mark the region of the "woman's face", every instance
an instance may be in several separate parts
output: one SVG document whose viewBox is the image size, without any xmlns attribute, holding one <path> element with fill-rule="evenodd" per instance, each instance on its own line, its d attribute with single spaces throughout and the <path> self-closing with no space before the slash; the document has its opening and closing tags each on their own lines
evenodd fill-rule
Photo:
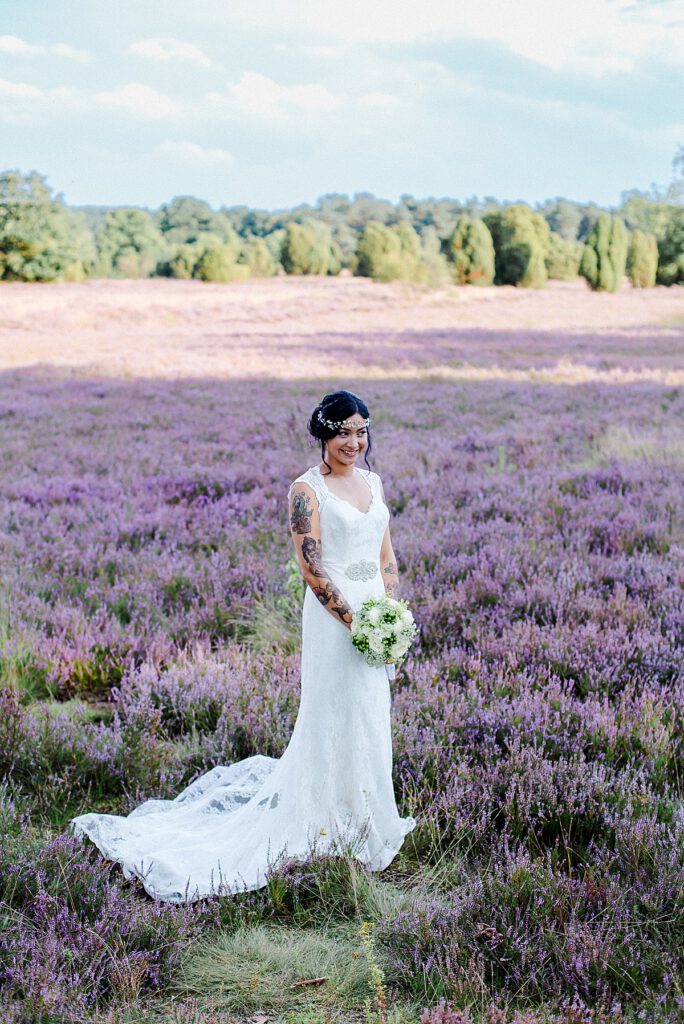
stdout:
<svg viewBox="0 0 684 1024">
<path fill-rule="evenodd" d="M 344 421 L 337 434 L 332 438 L 326 441 L 326 453 L 332 466 L 336 461 L 338 466 L 353 466 L 358 458 L 363 454 L 368 444 L 368 429 L 365 424 L 364 419 L 358 412 Z"/>
</svg>

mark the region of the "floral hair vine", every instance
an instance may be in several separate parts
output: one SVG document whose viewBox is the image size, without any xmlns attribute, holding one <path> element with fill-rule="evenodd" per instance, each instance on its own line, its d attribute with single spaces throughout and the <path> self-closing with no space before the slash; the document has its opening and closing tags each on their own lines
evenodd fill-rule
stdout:
<svg viewBox="0 0 684 1024">
<path fill-rule="evenodd" d="M 318 410 L 317 417 L 318 421 L 330 429 L 335 430 L 342 426 L 346 422 L 349 417 L 341 421 L 334 421 L 326 419 L 323 415 L 321 410 Z M 363 420 L 363 425 L 367 427 L 370 423 L 370 417 L 368 417 Z"/>
</svg>

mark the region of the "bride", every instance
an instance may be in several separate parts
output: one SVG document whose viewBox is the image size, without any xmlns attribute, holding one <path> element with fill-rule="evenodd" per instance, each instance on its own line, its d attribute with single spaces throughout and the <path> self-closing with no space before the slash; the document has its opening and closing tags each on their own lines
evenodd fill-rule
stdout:
<svg viewBox="0 0 684 1024">
<path fill-rule="evenodd" d="M 267 884 L 266 872 L 284 859 L 301 862 L 313 853 L 350 853 L 376 872 L 388 866 L 416 820 L 399 816 L 392 784 L 389 666 L 370 667 L 352 645 L 349 630 L 353 615 L 368 596 L 392 593 L 399 579 L 388 526 L 390 518 L 379 475 L 356 465 L 370 450 L 370 416 L 364 401 L 348 390 L 327 394 L 313 412 L 308 430 L 321 443 L 321 462 L 298 477 L 289 488 L 289 523 L 306 588 L 302 618 L 301 701 L 291 738 L 280 759 L 257 755 L 208 771 L 171 800 L 150 799 L 125 816 L 89 813 L 71 819 L 74 833 L 89 837 L 105 856 L 121 864 L 126 878 L 138 877 L 151 897 L 177 903 L 210 895 L 258 889 Z"/>
</svg>

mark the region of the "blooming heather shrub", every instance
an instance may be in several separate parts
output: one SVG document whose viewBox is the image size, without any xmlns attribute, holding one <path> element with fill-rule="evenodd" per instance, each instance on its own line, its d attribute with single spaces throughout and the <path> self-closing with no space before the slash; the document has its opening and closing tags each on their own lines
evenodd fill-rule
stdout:
<svg viewBox="0 0 684 1024">
<path fill-rule="evenodd" d="M 518 999 L 546 999 L 568 991 L 577 993 L 591 1005 L 608 1002 L 617 991 L 629 1000 L 648 997 L 655 1005 L 678 1004 L 684 932 L 681 916 L 674 922 L 669 909 L 684 895 L 684 814 L 680 809 L 674 830 L 658 824 L 652 819 L 640 822 L 614 819 L 619 841 L 615 853 L 594 845 L 585 873 L 573 876 L 551 866 L 549 859 L 533 860 L 529 854 L 506 845 L 488 867 L 474 873 L 458 892 L 416 899 L 414 907 L 382 922 L 378 933 L 391 955 L 392 977 L 422 999 L 457 998 L 480 991 L 506 992 Z"/>
<path fill-rule="evenodd" d="M 448 1005 L 446 1001 L 443 997 L 433 1009 L 425 1009 L 420 1019 L 420 1024 L 472 1024 L 472 1016 L 468 1010 L 460 1010 Z"/>
<path fill-rule="evenodd" d="M 34 832 L 25 820 L 0 832 L 0 896 L 5 924 L 0 932 L 0 976 L 2 983 L 1 1008 L 6 1006 L 8 1014 L 20 1011 L 17 1020 L 49 1023 L 82 1019 L 87 1012 L 166 986 L 188 942 L 215 919 L 214 903 L 176 907 L 139 898 L 127 885 L 121 886 L 117 869 L 76 838 L 65 834 L 51 839 Z M 5 823 L 9 812 L 5 803 Z"/>
<path fill-rule="evenodd" d="M 220 656 L 208 654 L 196 648 L 192 657 L 182 657 L 161 674 L 148 664 L 128 674 L 114 695 L 117 719 L 125 719 L 131 706 L 146 708 L 156 729 L 166 737 L 187 738 L 191 743 L 195 764 L 203 767 L 221 762 L 226 763 L 256 753 L 279 756 L 289 740 L 299 700 L 299 665 L 297 656 L 255 655 L 238 644 L 230 643 Z"/>
</svg>

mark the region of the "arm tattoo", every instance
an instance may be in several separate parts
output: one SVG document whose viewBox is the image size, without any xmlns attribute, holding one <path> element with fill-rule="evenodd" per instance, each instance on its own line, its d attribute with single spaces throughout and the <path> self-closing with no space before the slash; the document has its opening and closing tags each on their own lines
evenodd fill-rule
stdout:
<svg viewBox="0 0 684 1024">
<path fill-rule="evenodd" d="M 320 603 L 325 606 L 333 601 L 332 609 L 340 618 L 344 623 L 351 623 L 353 612 L 346 603 L 340 592 L 328 578 L 324 583 L 314 588 L 314 592 Z"/>
<path fill-rule="evenodd" d="M 310 500 L 304 491 L 294 492 L 292 500 L 292 507 L 290 520 L 293 533 L 303 535 L 311 532 L 311 517 L 313 513 Z"/>
<path fill-rule="evenodd" d="M 322 563 L 322 554 L 321 541 L 310 537 L 305 537 L 302 543 L 302 554 L 313 575 L 319 577 L 325 577 L 326 573 Z"/>
<path fill-rule="evenodd" d="M 323 606 L 331 605 L 330 611 L 336 614 L 342 622 L 349 625 L 353 617 L 353 612 L 336 586 L 329 578 L 323 564 L 323 560 L 321 540 L 307 535 L 302 541 L 301 549 L 303 560 L 309 568 L 311 575 L 317 578 L 317 583 L 310 585 L 316 597 Z"/>
<path fill-rule="evenodd" d="M 384 581 L 386 594 L 392 598 L 399 583 L 397 563 L 393 561 L 389 561 L 383 568 L 383 573 L 385 577 Z"/>
</svg>

